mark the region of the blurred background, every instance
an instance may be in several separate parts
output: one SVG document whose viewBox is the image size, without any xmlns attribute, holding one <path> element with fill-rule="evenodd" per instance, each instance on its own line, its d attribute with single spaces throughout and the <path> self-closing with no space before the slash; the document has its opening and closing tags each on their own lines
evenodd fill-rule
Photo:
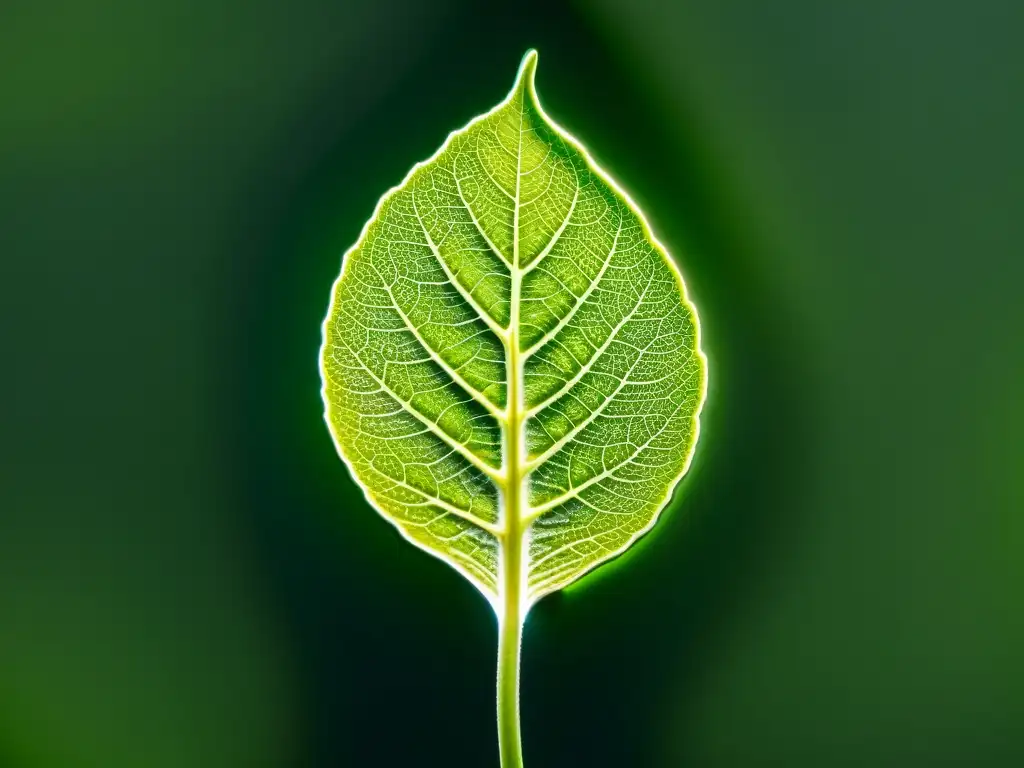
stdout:
<svg viewBox="0 0 1024 768">
<path fill-rule="evenodd" d="M 0 435 L 0 765 L 12 768 L 208 768 L 372 766 L 497 766 L 494 708 L 495 623 L 485 602 L 453 571 L 409 546 L 364 504 L 322 425 L 316 352 L 332 279 L 379 197 L 457 128 L 504 97 L 526 48 L 539 48 L 538 89 L 546 107 L 633 194 L 679 262 L 702 318 L 712 381 L 696 461 L 662 523 L 625 558 L 536 607 L 527 624 L 522 695 L 527 767 L 1024 766 L 1024 268 L 1024 4 L 1017 2 L 816 2 L 801 0 L 522 2 L 499 9 L 462 1 L 6 0 L 0 10 Z"/>
</svg>

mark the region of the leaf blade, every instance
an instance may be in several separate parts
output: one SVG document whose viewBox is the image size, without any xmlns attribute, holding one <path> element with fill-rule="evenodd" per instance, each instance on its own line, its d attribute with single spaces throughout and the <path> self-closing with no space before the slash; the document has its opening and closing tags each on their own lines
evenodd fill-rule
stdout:
<svg viewBox="0 0 1024 768">
<path fill-rule="evenodd" d="M 325 322 L 321 361 L 326 418 L 338 449 L 372 504 L 413 542 L 457 568 L 481 590 L 502 616 L 501 561 L 507 556 L 510 513 L 523 530 L 525 609 L 543 595 L 561 588 L 623 551 L 653 526 L 692 459 L 706 387 L 706 359 L 701 351 L 699 322 L 678 270 L 634 203 L 579 144 L 544 113 L 533 85 L 536 57 L 528 54 L 508 98 L 449 137 L 441 148 L 382 199 L 356 244 L 346 253 Z M 400 433 L 403 448 L 397 452 L 353 438 L 352 421 L 365 421 L 366 401 L 347 410 L 340 405 L 360 386 L 343 359 L 355 353 L 343 339 L 368 347 L 383 342 L 368 335 L 393 325 L 382 304 L 370 303 L 373 323 L 348 322 L 341 305 L 358 300 L 345 284 L 357 285 L 360 262 L 374 263 L 378 283 L 365 292 L 387 287 L 395 314 L 427 359 L 411 359 L 403 348 L 385 346 L 374 360 L 385 371 L 402 362 L 399 395 L 407 392 L 431 435 Z M 417 494 L 432 514 L 458 520 L 493 541 L 449 523 L 445 535 L 423 535 L 429 524 L 410 500 Z M 508 400 L 514 381 L 509 360 L 517 360 L 523 391 L 521 407 Z M 399 502 L 374 485 L 400 482 L 409 487 Z M 509 511 L 510 481 L 522 486 L 523 508 Z M 510 441 L 522 439 L 525 455 L 509 467 Z M 409 297 L 403 309 L 386 282 L 393 277 Z M 374 439 L 388 437 L 375 424 Z"/>
</svg>

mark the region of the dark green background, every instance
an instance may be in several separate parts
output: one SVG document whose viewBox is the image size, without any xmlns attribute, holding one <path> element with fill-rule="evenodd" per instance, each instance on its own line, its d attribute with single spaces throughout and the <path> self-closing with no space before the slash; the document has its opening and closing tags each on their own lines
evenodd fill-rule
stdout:
<svg viewBox="0 0 1024 768">
<path fill-rule="evenodd" d="M 7 0 L 0 9 L 0 414 L 0 765 L 15 768 L 211 768 L 365 766 L 494 766 L 494 622 L 484 601 L 452 571 L 408 546 L 362 502 L 322 427 L 316 354 L 330 283 L 379 196 L 455 129 L 505 96 L 525 48 L 539 48 L 538 87 L 546 106 L 634 195 L 679 261 L 702 318 L 712 380 L 696 462 L 668 515 L 626 561 L 539 605 L 527 625 L 522 694 L 527 768 L 578 766 L 1024 766 L 1024 347 L 1021 296 L 1024 231 L 1024 5 L 1018 2 L 762 1 L 519 3 L 500 11 L 465 2 Z"/>
</svg>

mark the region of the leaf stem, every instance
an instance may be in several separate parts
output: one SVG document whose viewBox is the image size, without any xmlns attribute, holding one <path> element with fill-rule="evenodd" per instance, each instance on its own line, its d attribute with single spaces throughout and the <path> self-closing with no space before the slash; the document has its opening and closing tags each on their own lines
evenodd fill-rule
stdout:
<svg viewBox="0 0 1024 768">
<path fill-rule="evenodd" d="M 507 547 L 504 612 L 499 621 L 498 667 L 497 676 L 498 737 L 501 768 L 522 768 L 523 764 L 521 740 L 519 701 L 519 683 L 523 618 L 521 609 L 519 567 L 513 567 L 513 560 L 518 560 L 521 552 L 522 536 L 508 540 Z"/>
<path fill-rule="evenodd" d="M 500 763 L 502 768 L 523 768 L 520 726 L 519 689 L 522 631 L 526 611 L 523 590 L 525 579 L 524 547 L 526 529 L 524 522 L 526 440 L 525 431 L 524 375 L 520 357 L 520 297 L 523 273 L 520 267 L 519 231 L 522 149 L 522 116 L 525 102 L 520 103 L 520 124 L 513 220 L 513 257 L 511 266 L 510 313 L 508 336 L 505 340 L 507 391 L 507 421 L 505 427 L 504 537 L 499 589 L 500 601 L 497 684 L 497 711 Z M 526 99 L 525 92 L 519 98 Z"/>
</svg>

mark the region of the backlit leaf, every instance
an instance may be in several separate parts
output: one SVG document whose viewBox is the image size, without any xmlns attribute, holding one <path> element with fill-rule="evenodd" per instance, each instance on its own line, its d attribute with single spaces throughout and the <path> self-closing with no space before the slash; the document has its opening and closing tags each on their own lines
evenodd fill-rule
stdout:
<svg viewBox="0 0 1024 768">
<path fill-rule="evenodd" d="M 524 58 L 513 90 L 501 104 L 452 134 L 432 158 L 415 166 L 401 184 L 384 195 L 355 245 L 346 253 L 324 325 L 321 364 L 327 423 L 341 454 L 372 504 L 412 542 L 454 566 L 488 598 L 500 619 L 499 720 L 503 764 L 518 765 L 518 722 L 509 724 L 517 684 L 520 629 L 530 605 L 625 550 L 654 523 L 692 458 L 705 391 L 706 361 L 699 347 L 699 323 L 678 271 L 636 207 L 577 142 L 547 118 L 534 91 L 535 51 Z"/>
</svg>

